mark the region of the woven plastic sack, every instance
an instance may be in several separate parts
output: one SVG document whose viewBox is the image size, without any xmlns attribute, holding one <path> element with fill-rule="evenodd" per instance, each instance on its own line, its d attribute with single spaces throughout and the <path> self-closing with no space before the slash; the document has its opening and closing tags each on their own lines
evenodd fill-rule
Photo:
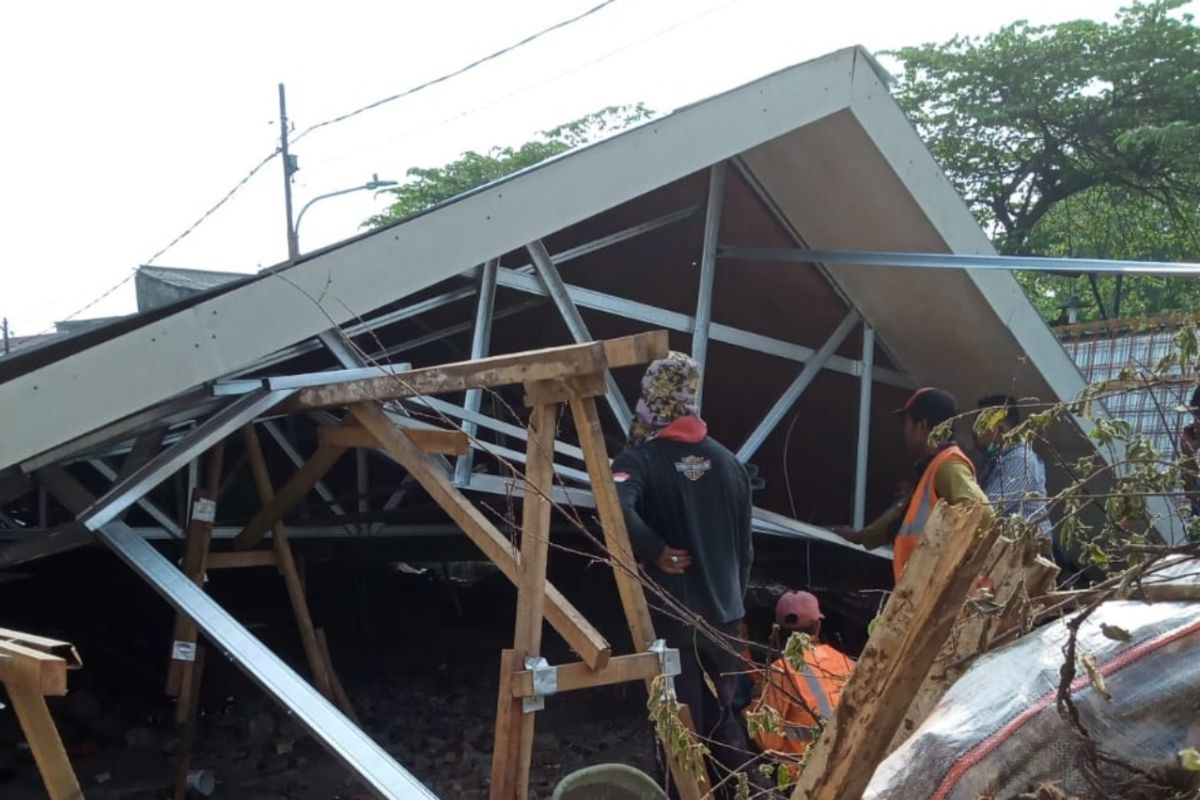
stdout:
<svg viewBox="0 0 1200 800">
<path fill-rule="evenodd" d="M 1060 620 L 978 660 L 951 688 L 925 722 L 876 771 L 863 800 L 968 800 L 1012 798 L 1051 781 L 1068 795 L 1092 796 L 1081 772 L 1079 738 L 1056 709 L 1064 645 L 1068 639 L 1067 620 Z M 1118 755 L 1124 762 L 1146 771 L 1175 767 L 1180 749 L 1200 746 L 1200 603 L 1114 601 L 1103 604 L 1080 628 L 1076 656 L 1091 655 L 1113 700 L 1105 699 L 1092 683 L 1081 665 L 1071 691 L 1082 722 L 1102 752 Z M 1200 582 L 1200 561 L 1175 563 L 1176 583 Z"/>
</svg>

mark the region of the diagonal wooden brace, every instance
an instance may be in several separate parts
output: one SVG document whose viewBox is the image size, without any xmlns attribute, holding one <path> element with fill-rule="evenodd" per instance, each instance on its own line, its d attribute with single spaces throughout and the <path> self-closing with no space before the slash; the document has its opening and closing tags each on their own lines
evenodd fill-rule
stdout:
<svg viewBox="0 0 1200 800">
<path fill-rule="evenodd" d="M 393 423 L 377 403 L 359 403 L 350 407 L 351 413 L 409 473 L 515 586 L 519 580 L 520 556 L 512 544 L 479 509 L 466 498 L 428 455 L 421 451 L 408 436 L 406 431 Z M 545 595 L 545 618 L 590 667 L 597 669 L 606 664 L 612 651 L 610 645 L 582 614 L 570 604 L 556 588 L 547 583 Z"/>
</svg>

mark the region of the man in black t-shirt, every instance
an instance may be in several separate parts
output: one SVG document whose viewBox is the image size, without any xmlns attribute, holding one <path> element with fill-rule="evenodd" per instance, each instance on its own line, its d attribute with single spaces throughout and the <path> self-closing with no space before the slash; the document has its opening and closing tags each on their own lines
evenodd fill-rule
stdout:
<svg viewBox="0 0 1200 800">
<path fill-rule="evenodd" d="M 731 452 L 708 436 L 696 402 L 700 381 L 699 365 L 686 355 L 674 352 L 650 365 L 646 373 L 628 448 L 614 461 L 613 470 L 634 553 L 650 577 L 685 609 L 683 614 L 656 612 L 657 633 L 680 652 L 682 672 L 675 681 L 678 699 L 690 707 L 699 735 L 709 738 L 712 755 L 727 769 L 738 769 L 748 759 L 748 739 L 733 709 L 737 675 L 742 669 L 736 644 L 752 559 L 750 476 Z M 718 643 L 696 627 L 695 616 L 731 639 Z M 706 673 L 716 691 L 716 697 L 704 686 Z M 663 601 L 650 598 L 652 606 L 663 606 Z"/>
</svg>

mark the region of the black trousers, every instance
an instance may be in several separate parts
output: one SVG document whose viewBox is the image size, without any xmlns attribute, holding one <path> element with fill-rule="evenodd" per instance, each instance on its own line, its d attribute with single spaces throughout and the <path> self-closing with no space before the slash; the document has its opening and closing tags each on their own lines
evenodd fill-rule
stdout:
<svg viewBox="0 0 1200 800">
<path fill-rule="evenodd" d="M 720 783 L 731 771 L 740 771 L 753 756 L 744 727 L 734 709 L 738 674 L 746 669 L 731 643 L 724 647 L 690 626 L 660 617 L 654 620 L 657 634 L 680 653 L 681 673 L 674 679 L 678 700 L 689 707 L 698 733 L 703 737 L 713 757 L 721 766 L 712 776 L 714 783 Z M 715 626 L 720 632 L 735 637 L 739 636 L 740 621 Z M 706 674 L 716 691 L 716 696 L 705 684 Z M 756 783 L 754 771 L 749 769 L 752 784 Z M 730 797 L 735 783 L 731 781 L 728 785 Z"/>
</svg>

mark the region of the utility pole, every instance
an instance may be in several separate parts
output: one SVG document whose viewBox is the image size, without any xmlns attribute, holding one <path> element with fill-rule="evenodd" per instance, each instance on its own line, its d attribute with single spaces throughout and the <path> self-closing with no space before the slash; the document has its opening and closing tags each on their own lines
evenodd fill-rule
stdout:
<svg viewBox="0 0 1200 800">
<path fill-rule="evenodd" d="M 2 322 L 3 334 L 3 347 L 4 355 L 9 355 L 10 351 L 10 347 L 9 326 L 7 317 L 4 317 Z"/>
<path fill-rule="evenodd" d="M 294 157 L 290 155 L 288 139 L 289 135 L 284 84 L 280 82 L 278 86 L 280 118 L 280 149 L 283 163 L 284 181 L 284 190 L 287 230 L 288 256 L 290 261 L 295 261 L 299 255 L 299 247 L 293 220 L 292 187 L 292 176 L 298 169 Z"/>
</svg>

